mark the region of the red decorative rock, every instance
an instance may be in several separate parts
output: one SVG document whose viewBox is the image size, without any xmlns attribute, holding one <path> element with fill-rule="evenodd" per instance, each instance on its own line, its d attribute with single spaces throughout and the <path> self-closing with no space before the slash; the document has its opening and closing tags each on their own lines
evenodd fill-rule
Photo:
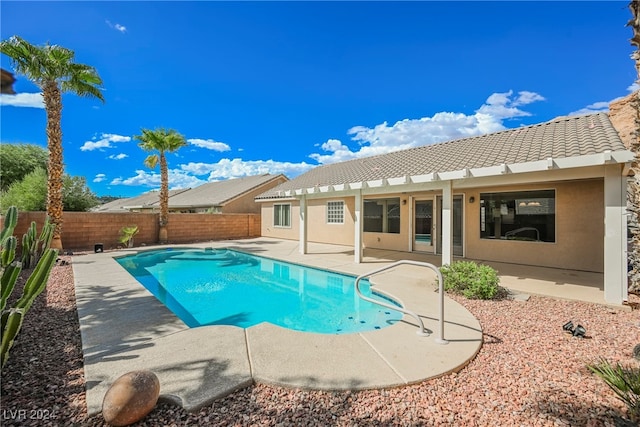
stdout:
<svg viewBox="0 0 640 427">
<path fill-rule="evenodd" d="M 110 387 L 103 398 L 102 413 L 106 422 L 114 426 L 127 426 L 140 420 L 146 416 L 156 405 L 160 389 L 160 384 L 158 378 L 153 372 L 146 370 L 128 372 L 117 379 Z"/>
</svg>

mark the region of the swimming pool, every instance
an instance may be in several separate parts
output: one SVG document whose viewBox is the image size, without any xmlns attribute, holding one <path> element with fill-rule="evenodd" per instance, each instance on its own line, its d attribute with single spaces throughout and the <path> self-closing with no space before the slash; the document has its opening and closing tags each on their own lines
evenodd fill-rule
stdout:
<svg viewBox="0 0 640 427">
<path fill-rule="evenodd" d="M 402 318 L 402 313 L 364 301 L 356 295 L 354 287 L 355 277 L 285 262 L 227 249 L 185 249 L 179 248 L 148 251 L 117 258 L 115 260 L 186 324 L 190 327 L 209 325 L 233 325 L 246 328 L 262 322 L 267 322 L 294 330 L 330 334 L 344 334 L 379 329 L 389 326 Z M 363 294 L 389 302 L 386 298 L 372 292 L 368 282 L 362 282 L 361 289 Z"/>
</svg>

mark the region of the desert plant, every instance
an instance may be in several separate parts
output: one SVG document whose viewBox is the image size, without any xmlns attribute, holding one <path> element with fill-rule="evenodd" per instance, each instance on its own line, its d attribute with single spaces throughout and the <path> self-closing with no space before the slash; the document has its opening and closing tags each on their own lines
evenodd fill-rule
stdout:
<svg viewBox="0 0 640 427">
<path fill-rule="evenodd" d="M 21 260 L 23 268 L 27 269 L 36 264 L 45 252 L 50 246 L 53 235 L 54 226 L 47 217 L 43 226 L 41 234 L 38 236 L 35 221 L 32 221 L 29 228 L 22 238 L 22 253 Z"/>
<path fill-rule="evenodd" d="M 168 238 L 167 231 L 168 217 L 169 181 L 168 164 L 165 154 L 175 152 L 180 148 L 187 145 L 185 137 L 173 129 L 168 130 L 160 128 L 155 130 L 142 129 L 142 134 L 133 137 L 139 141 L 139 146 L 146 151 L 156 151 L 158 154 L 152 154 L 145 158 L 144 163 L 147 167 L 154 169 L 158 164 L 160 165 L 161 183 L 159 198 L 160 209 L 159 216 L 159 232 L 158 239 L 160 243 L 166 243 Z"/>
<path fill-rule="evenodd" d="M 502 289 L 499 285 L 499 278 L 496 270 L 489 266 L 480 264 L 470 261 L 456 261 L 451 264 L 442 266 L 440 270 L 443 276 L 445 290 L 454 293 L 461 294 L 470 299 L 491 299 L 499 297 L 503 294 Z"/>
<path fill-rule="evenodd" d="M 1 297 L 0 301 L 1 331 L 2 340 L 0 345 L 1 367 L 7 362 L 10 349 L 21 328 L 24 317 L 36 298 L 45 288 L 52 268 L 56 261 L 58 252 L 54 249 L 46 249 L 25 283 L 22 295 L 12 307 L 7 308 L 8 300 L 14 289 L 17 280 L 22 270 L 22 264 L 15 259 L 17 243 L 17 239 L 13 234 L 17 221 L 18 212 L 16 206 L 11 206 L 5 216 L 3 229 L 0 233 L 0 269 Z"/>
<path fill-rule="evenodd" d="M 24 75 L 41 89 L 46 115 L 46 128 L 48 155 L 47 214 L 55 225 L 51 246 L 62 250 L 63 192 L 63 178 L 62 109 L 62 93 L 71 92 L 83 97 L 92 97 L 104 101 L 101 87 L 102 81 L 95 68 L 84 64 L 76 63 L 74 51 L 58 45 L 46 44 L 42 46 L 36 46 L 17 36 L 13 36 L 0 42 L 0 52 L 7 55 L 16 73 Z"/>
<path fill-rule="evenodd" d="M 134 225 L 132 226 L 126 226 L 121 228 L 120 231 L 119 242 L 126 245 L 129 248 L 133 247 L 134 237 L 139 231 L 138 227 Z"/>
<path fill-rule="evenodd" d="M 629 418 L 634 422 L 640 422 L 640 367 L 626 367 L 617 362 L 614 366 L 607 360 L 603 358 L 597 363 L 586 365 L 590 370 L 601 378 L 627 406 L 629 413 Z"/>
</svg>

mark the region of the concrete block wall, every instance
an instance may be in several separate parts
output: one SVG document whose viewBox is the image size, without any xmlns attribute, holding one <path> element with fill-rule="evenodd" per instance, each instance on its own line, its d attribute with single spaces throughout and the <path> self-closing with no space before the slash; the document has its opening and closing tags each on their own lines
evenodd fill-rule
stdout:
<svg viewBox="0 0 640 427">
<path fill-rule="evenodd" d="M 96 243 L 102 243 L 105 250 L 114 249 L 122 245 L 118 242 L 119 232 L 122 227 L 136 225 L 140 230 L 134 238 L 134 247 L 158 243 L 158 213 L 105 213 L 83 212 L 64 212 L 62 242 L 65 250 L 93 250 Z M 174 243 L 185 243 L 212 240 L 223 240 L 256 237 L 260 237 L 260 214 L 170 214 L 168 228 L 169 242 Z M 46 212 L 19 212 L 18 223 L 14 232 L 19 242 L 31 223 L 35 221 L 39 232 L 46 218 Z M 0 218 L 0 228 L 3 224 L 3 218 Z"/>
<path fill-rule="evenodd" d="M 184 243 L 201 241 L 234 239 L 256 237 L 260 236 L 260 214 L 189 214 L 169 214 L 169 222 L 167 228 L 169 239 L 173 243 Z"/>
</svg>

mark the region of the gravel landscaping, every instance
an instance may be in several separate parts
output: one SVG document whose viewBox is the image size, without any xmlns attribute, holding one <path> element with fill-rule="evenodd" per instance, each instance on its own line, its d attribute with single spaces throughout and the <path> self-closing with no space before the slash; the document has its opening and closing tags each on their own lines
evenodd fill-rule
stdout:
<svg viewBox="0 0 640 427">
<path fill-rule="evenodd" d="M 526 301 L 476 301 L 453 297 L 474 314 L 483 326 L 484 343 L 476 358 L 459 372 L 414 385 L 391 389 L 353 392 L 325 392 L 297 390 L 258 384 L 236 392 L 193 414 L 173 405 L 161 402 L 138 426 L 426 426 L 435 425 L 482 426 L 629 426 L 626 407 L 604 383 L 584 366 L 602 357 L 630 365 L 639 363 L 632 358 L 632 348 L 640 342 L 640 315 L 638 310 L 624 311 L 593 304 L 533 297 Z M 72 262 L 83 255 L 62 256 L 52 272 L 47 289 L 37 300 L 27 315 L 21 332 L 10 353 L 9 361 L 2 371 L 1 393 L 2 405 L 1 426 L 105 426 L 102 416 L 88 417 L 86 413 L 82 348 L 74 296 Z M 562 332 L 562 325 L 570 320 L 586 327 L 586 338 L 577 338 Z M 640 298 L 631 295 L 631 303 L 638 304 Z M 22 292 L 19 286 L 13 294 Z"/>
</svg>

